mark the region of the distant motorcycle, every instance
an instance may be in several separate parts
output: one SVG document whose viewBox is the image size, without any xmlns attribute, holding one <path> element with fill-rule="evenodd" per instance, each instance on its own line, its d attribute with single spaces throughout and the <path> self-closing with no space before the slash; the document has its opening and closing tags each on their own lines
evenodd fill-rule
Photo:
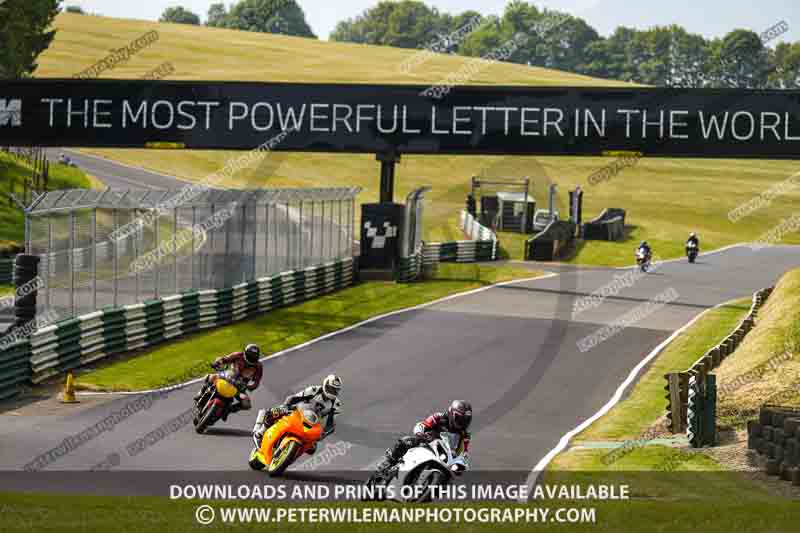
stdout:
<svg viewBox="0 0 800 533">
<path fill-rule="evenodd" d="M 689 263 L 694 263 L 697 257 L 699 250 L 697 244 L 693 242 L 687 242 L 686 247 L 686 253 Z"/>
<path fill-rule="evenodd" d="M 450 483 L 454 477 L 462 474 L 470 467 L 467 454 L 457 454 L 454 448 L 459 437 L 448 433 L 444 434 L 428 443 L 422 444 L 407 451 L 399 463 L 390 469 L 387 476 L 375 471 L 367 483 L 367 487 L 384 489 L 379 492 L 397 501 L 408 503 L 428 502 L 433 499 L 433 486 L 444 486 Z M 402 490 L 402 486 L 409 486 L 414 488 Z"/>
<path fill-rule="evenodd" d="M 650 255 L 643 248 L 639 248 L 636 253 L 636 260 L 637 264 L 642 272 L 646 272 L 650 269 L 651 263 L 651 259 Z"/>
<path fill-rule="evenodd" d="M 59 155 L 58 162 L 59 163 L 63 165 L 73 167 L 77 167 L 77 166 L 69 157 L 62 153 L 62 154 Z"/>
<path fill-rule="evenodd" d="M 204 433 L 206 429 L 223 417 L 228 411 L 237 394 L 246 390 L 246 384 L 243 379 L 237 378 L 233 369 L 229 368 L 220 373 L 213 385 L 205 387 L 195 404 L 193 423 L 198 434 Z M 218 370 L 221 368 L 212 364 L 211 369 Z"/>
</svg>

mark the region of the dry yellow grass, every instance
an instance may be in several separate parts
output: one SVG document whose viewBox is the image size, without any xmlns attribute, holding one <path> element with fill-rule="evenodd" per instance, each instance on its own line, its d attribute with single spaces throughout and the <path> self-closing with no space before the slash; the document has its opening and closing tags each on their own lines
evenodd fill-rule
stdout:
<svg viewBox="0 0 800 533">
<path fill-rule="evenodd" d="M 800 268 L 789 272 L 781 278 L 767 302 L 759 313 L 756 325 L 733 355 L 727 358 L 716 372 L 718 377 L 718 408 L 721 420 L 727 425 L 739 425 L 755 414 L 762 404 L 769 402 L 791 405 L 800 405 L 800 309 Z"/>
<path fill-rule="evenodd" d="M 158 30 L 158 40 L 135 55 L 130 61 L 102 74 L 111 78 L 137 78 L 165 61 L 171 61 L 176 70 L 169 78 L 183 80 L 292 81 L 319 82 L 392 83 L 424 84 L 437 82 L 474 59 L 438 54 L 408 73 L 401 71 L 400 64 L 417 52 L 409 49 L 321 41 L 312 39 L 196 26 L 61 13 L 53 24 L 58 32 L 53 44 L 40 58 L 36 77 L 70 77 L 103 57 L 113 48 L 117 48 L 152 30 Z M 604 80 L 542 68 L 497 62 L 476 73 L 467 83 L 520 85 L 631 86 L 623 82 Z"/>
</svg>

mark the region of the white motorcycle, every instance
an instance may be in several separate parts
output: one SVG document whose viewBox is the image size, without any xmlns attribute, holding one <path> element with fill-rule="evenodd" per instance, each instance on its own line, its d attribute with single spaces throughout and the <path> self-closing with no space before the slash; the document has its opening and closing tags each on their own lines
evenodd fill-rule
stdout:
<svg viewBox="0 0 800 533">
<path fill-rule="evenodd" d="M 408 450 L 398 464 L 390 470 L 388 476 L 382 476 L 375 472 L 367 483 L 368 487 L 382 488 L 382 492 L 385 497 L 399 502 L 410 503 L 430 502 L 434 496 L 432 487 L 436 486 L 443 487 L 450 483 L 452 479 L 469 469 L 469 456 L 465 453 L 457 454 L 456 449 L 459 439 L 458 435 L 443 432 L 440 437 Z"/>
<path fill-rule="evenodd" d="M 636 253 L 636 260 L 637 264 L 642 272 L 647 272 L 651 265 L 651 261 L 649 255 L 641 248 L 639 248 Z"/>
</svg>

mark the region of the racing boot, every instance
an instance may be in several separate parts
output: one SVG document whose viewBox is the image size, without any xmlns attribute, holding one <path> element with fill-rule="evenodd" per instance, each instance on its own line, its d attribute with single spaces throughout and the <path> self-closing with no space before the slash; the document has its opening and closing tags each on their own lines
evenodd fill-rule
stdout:
<svg viewBox="0 0 800 533">
<path fill-rule="evenodd" d="M 392 448 L 388 448 L 385 453 L 385 456 L 382 462 L 378 464 L 375 472 L 376 476 L 389 480 L 393 474 L 392 470 L 396 467 L 398 460 L 394 457 Z"/>
<path fill-rule="evenodd" d="M 266 409 L 260 409 L 257 414 L 257 418 L 252 431 L 255 439 L 259 447 L 260 447 L 263 436 L 267 428 L 267 424 L 268 416 Z"/>
</svg>

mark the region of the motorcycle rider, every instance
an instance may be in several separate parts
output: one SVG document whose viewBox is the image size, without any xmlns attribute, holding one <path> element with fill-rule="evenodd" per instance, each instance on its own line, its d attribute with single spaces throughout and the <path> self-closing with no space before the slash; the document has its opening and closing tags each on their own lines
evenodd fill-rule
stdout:
<svg viewBox="0 0 800 533">
<path fill-rule="evenodd" d="M 387 474 L 402 458 L 408 450 L 421 444 L 430 442 L 439 437 L 442 432 L 448 432 L 459 436 L 459 443 L 455 450 L 457 454 L 467 454 L 471 437 L 468 431 L 472 418 L 472 408 L 469 402 L 461 400 L 454 400 L 446 412 L 435 412 L 416 424 L 413 429 L 413 435 L 403 437 L 398 440 L 393 447 L 386 450 L 384 461 L 376 467 L 378 474 L 382 476 Z"/>
<path fill-rule="evenodd" d="M 691 232 L 688 239 L 687 240 L 686 245 L 687 249 L 692 243 L 699 251 L 699 239 L 694 232 Z"/>
<path fill-rule="evenodd" d="M 341 401 L 338 397 L 342 388 L 342 380 L 336 374 L 329 374 L 322 382 L 321 386 L 309 386 L 302 390 L 287 397 L 282 405 L 277 406 L 269 410 L 264 409 L 260 410 L 253 431 L 259 445 L 264 434 L 277 420 L 291 413 L 293 409 L 310 410 L 316 413 L 321 418 L 325 418 L 323 430 L 320 441 L 335 432 L 335 417 L 341 413 Z M 317 448 L 316 444 L 306 452 L 313 455 Z"/>
<path fill-rule="evenodd" d="M 260 361 L 261 351 L 257 344 L 247 344 L 243 351 L 232 353 L 226 356 L 218 357 L 211 366 L 216 369 L 226 365 L 233 366 L 235 376 L 244 380 L 248 391 L 256 390 L 260 384 L 263 374 L 263 366 Z M 227 420 L 228 414 L 235 413 L 241 410 L 249 410 L 253 404 L 246 393 L 240 392 L 236 396 L 229 408 L 222 416 L 223 421 Z M 202 388 L 195 396 L 195 402 L 202 396 L 207 387 L 213 386 L 219 377 L 217 373 L 207 375 Z"/>
<path fill-rule="evenodd" d="M 647 242 L 648 241 L 642 241 L 639 246 L 637 250 L 641 250 L 644 252 L 646 260 L 650 260 L 652 256 L 652 252 L 650 246 Z"/>
</svg>

